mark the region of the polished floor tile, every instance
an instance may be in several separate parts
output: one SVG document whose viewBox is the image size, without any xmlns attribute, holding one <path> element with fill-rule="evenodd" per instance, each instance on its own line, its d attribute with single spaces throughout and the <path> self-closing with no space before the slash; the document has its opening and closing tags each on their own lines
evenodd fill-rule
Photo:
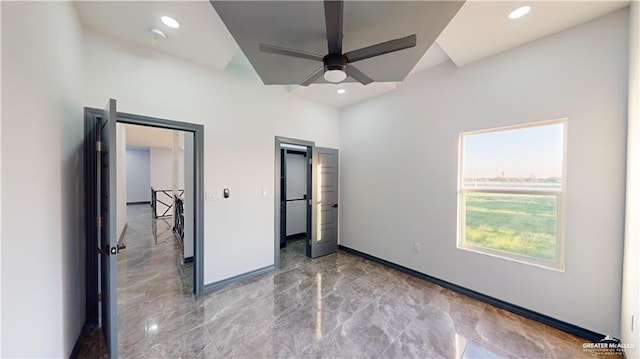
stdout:
<svg viewBox="0 0 640 359">
<path fill-rule="evenodd" d="M 124 358 L 583 358 L 597 355 L 583 349 L 584 340 L 381 265 L 341 251 L 315 260 L 305 258 L 303 241 L 294 241 L 281 251 L 281 268 L 198 297 L 191 295 L 193 266 L 181 262 L 181 248 L 171 231 L 171 219 L 152 220 L 149 205 L 128 206 L 128 225 L 124 240 L 128 247 L 118 255 L 118 287 L 119 355 Z M 104 357 L 104 347 L 96 341 L 96 333 L 80 357 Z"/>
</svg>

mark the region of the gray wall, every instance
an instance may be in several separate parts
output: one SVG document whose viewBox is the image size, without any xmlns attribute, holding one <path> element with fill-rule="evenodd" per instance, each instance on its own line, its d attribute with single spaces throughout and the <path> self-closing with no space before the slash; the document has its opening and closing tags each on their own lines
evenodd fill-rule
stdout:
<svg viewBox="0 0 640 359">
<path fill-rule="evenodd" d="M 172 178 L 173 180 L 173 152 L 171 148 L 150 148 L 150 179 L 151 185 L 157 190 L 171 190 L 173 187 Z M 178 156 L 179 161 L 178 168 L 179 173 L 178 180 L 178 189 L 184 189 L 184 157 L 181 150 Z"/>
<path fill-rule="evenodd" d="M 460 68 L 448 62 L 408 78 L 398 90 L 341 110 L 340 134 L 341 152 L 341 244 L 549 316 L 598 332 L 619 336 L 619 325 L 624 204 L 627 84 L 628 12 L 624 10 Z M 527 265 L 456 248 L 458 137 L 460 132 L 557 118 L 568 117 L 568 169 L 566 221 L 566 271 L 562 272 Z M 412 252 L 413 242 L 421 243 L 421 253 Z"/>
<path fill-rule="evenodd" d="M 71 2 L 2 2 L 2 50 L 2 176 L 2 246 L 0 251 L 2 258 L 2 319 L 2 358 L 26 357 L 49 358 L 69 357 L 85 319 L 84 286 L 85 277 L 84 266 L 83 142 L 84 138 L 82 59 L 82 37 L 81 26 Z M 108 98 L 104 96 L 99 107 L 104 107 Z"/>
<path fill-rule="evenodd" d="M 127 149 L 126 153 L 127 173 L 127 203 L 138 202 L 148 202 L 151 200 L 150 189 L 150 153 L 149 149 Z"/>
<path fill-rule="evenodd" d="M 307 157 L 297 154 L 285 153 L 286 169 L 287 190 L 286 188 L 287 199 L 296 199 L 303 198 L 307 193 L 306 185 Z M 287 203 L 286 235 L 292 235 L 306 232 L 306 219 L 307 201 L 292 201 Z"/>
</svg>

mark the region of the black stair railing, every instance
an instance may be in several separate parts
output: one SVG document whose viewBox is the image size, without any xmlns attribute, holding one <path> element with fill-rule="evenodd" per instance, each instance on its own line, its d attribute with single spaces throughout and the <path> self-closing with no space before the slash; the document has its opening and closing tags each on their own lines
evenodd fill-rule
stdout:
<svg viewBox="0 0 640 359">
<path fill-rule="evenodd" d="M 175 208 L 174 225 L 174 230 L 177 236 L 183 241 L 184 239 L 184 200 L 174 195 Z"/>
<path fill-rule="evenodd" d="M 163 217 L 169 217 L 173 216 L 173 208 L 174 202 L 173 197 L 173 190 L 158 190 L 151 186 L 151 195 L 152 199 L 151 204 L 153 210 L 152 212 L 154 218 Z M 178 197 L 182 197 L 184 194 L 184 190 L 178 190 Z"/>
</svg>

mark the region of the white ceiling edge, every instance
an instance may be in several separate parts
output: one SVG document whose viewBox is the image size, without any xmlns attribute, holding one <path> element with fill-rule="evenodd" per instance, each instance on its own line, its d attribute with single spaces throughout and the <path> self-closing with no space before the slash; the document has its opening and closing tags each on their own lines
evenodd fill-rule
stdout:
<svg viewBox="0 0 640 359">
<path fill-rule="evenodd" d="M 354 104 L 383 94 L 392 91 L 397 87 L 397 83 L 389 83 L 376 82 L 365 86 L 359 83 L 323 84 L 312 84 L 307 87 L 299 86 L 289 87 L 289 92 L 301 97 L 335 107 L 340 108 Z M 347 91 L 341 95 L 337 93 L 337 89 L 344 89 Z"/>
<path fill-rule="evenodd" d="M 438 39 L 438 44 L 457 66 L 462 66 L 504 51 L 570 28 L 621 9 L 627 6 L 631 2 L 614 0 L 602 1 L 584 1 L 576 0 L 570 1 L 536 0 L 527 2 L 519 1 L 498 1 L 468 0 L 444 30 Z M 511 11 L 525 4 L 532 6 L 529 14 L 519 19 L 511 20 L 506 17 Z"/>
<path fill-rule="evenodd" d="M 447 55 L 439 45 L 436 40 L 427 51 L 414 67 L 409 74 L 410 75 L 415 73 L 429 68 L 450 60 L 449 56 Z"/>
</svg>

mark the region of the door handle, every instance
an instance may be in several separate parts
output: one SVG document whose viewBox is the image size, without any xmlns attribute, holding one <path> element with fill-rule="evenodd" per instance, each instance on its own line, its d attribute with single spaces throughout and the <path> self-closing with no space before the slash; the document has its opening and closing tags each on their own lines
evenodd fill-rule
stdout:
<svg viewBox="0 0 640 359">
<path fill-rule="evenodd" d="M 332 207 L 334 208 L 338 208 L 338 204 L 333 204 Z"/>
</svg>

